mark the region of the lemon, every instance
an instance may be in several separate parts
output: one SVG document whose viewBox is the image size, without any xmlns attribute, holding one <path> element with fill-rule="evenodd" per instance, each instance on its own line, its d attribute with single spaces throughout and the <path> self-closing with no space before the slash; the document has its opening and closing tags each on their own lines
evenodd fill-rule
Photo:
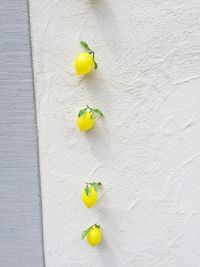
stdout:
<svg viewBox="0 0 200 267">
<path fill-rule="evenodd" d="M 77 124 L 81 132 L 82 131 L 87 131 L 91 129 L 94 125 L 95 121 L 95 118 L 92 117 L 92 112 L 88 111 L 87 110 L 84 114 L 78 117 Z"/>
<path fill-rule="evenodd" d="M 83 190 L 82 195 L 82 200 L 85 205 L 89 208 L 91 208 L 96 202 L 98 198 L 98 192 L 92 187 L 94 186 L 89 185 L 88 186 L 90 192 L 87 196 L 86 189 Z"/>
<path fill-rule="evenodd" d="M 95 121 L 98 117 L 102 117 L 104 116 L 102 112 L 98 109 L 96 108 L 92 108 L 87 105 L 86 108 L 80 110 L 78 114 L 78 118 L 77 123 L 78 126 L 81 131 L 87 131 L 91 129 L 94 125 Z"/>
<path fill-rule="evenodd" d="M 90 245 L 92 246 L 96 246 L 100 244 L 102 239 L 102 233 L 100 227 L 100 225 L 94 224 L 93 225 L 89 227 L 89 228 L 82 232 L 82 241 L 87 235 L 87 240 Z"/>
<path fill-rule="evenodd" d="M 75 60 L 75 64 L 76 74 L 79 75 L 84 75 L 90 73 L 94 67 L 94 63 L 93 56 L 89 53 L 87 52 L 83 52 L 81 53 L 77 56 Z"/>
<path fill-rule="evenodd" d="M 87 234 L 87 240 L 90 245 L 95 247 L 96 246 L 100 244 L 102 239 L 102 233 L 100 228 L 101 227 L 96 225 L 94 226 L 91 228 L 90 228 L 88 233 Z"/>
</svg>

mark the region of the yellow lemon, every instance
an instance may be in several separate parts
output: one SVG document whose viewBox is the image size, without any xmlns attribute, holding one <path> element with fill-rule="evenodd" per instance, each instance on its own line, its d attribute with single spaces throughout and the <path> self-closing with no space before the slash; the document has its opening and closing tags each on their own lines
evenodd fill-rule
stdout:
<svg viewBox="0 0 200 267">
<path fill-rule="evenodd" d="M 89 208 L 91 208 L 96 202 L 98 198 L 98 194 L 96 190 L 92 187 L 94 186 L 88 186 L 89 190 L 89 194 L 87 196 L 86 189 L 83 190 L 82 195 L 82 200 L 85 205 Z"/>
<path fill-rule="evenodd" d="M 87 52 L 83 52 L 81 53 L 77 56 L 75 60 L 75 64 L 76 74 L 79 75 L 84 75 L 90 73 L 94 67 L 94 62 L 93 58 L 91 54 Z"/>
<path fill-rule="evenodd" d="M 96 226 L 95 226 L 91 228 L 90 229 L 87 235 L 87 239 L 88 243 L 92 246 L 96 246 L 100 244 L 102 239 L 102 233 L 99 225 L 98 227 Z"/>
<path fill-rule="evenodd" d="M 95 120 L 94 118 L 91 118 L 92 112 L 86 111 L 84 114 L 78 117 L 77 124 L 81 132 L 82 131 L 87 131 L 89 130 L 94 126 Z"/>
</svg>

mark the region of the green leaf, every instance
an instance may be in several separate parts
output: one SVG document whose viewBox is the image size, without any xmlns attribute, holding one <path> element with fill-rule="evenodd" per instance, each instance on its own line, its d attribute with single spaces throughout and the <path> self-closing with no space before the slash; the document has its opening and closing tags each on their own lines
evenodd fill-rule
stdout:
<svg viewBox="0 0 200 267">
<path fill-rule="evenodd" d="M 104 115 L 99 109 L 93 109 L 94 113 L 101 117 L 105 116 Z"/>
<path fill-rule="evenodd" d="M 89 186 L 87 185 L 86 184 L 85 191 L 85 192 L 88 197 L 91 193 L 91 190 Z"/>
<path fill-rule="evenodd" d="M 96 70 L 98 67 L 98 65 L 94 59 L 93 58 L 94 62 L 94 69 Z"/>
<path fill-rule="evenodd" d="M 78 114 L 78 117 L 83 116 L 85 113 L 87 109 L 87 108 L 80 110 Z"/>
<path fill-rule="evenodd" d="M 85 48 L 89 50 L 90 50 L 88 44 L 86 42 L 82 41 L 80 41 L 80 44 Z"/>
<path fill-rule="evenodd" d="M 94 182 L 93 184 L 93 188 L 94 188 L 96 192 L 98 192 L 102 184 L 100 182 L 98 183 Z"/>
<path fill-rule="evenodd" d="M 94 113 L 92 113 L 90 117 L 91 120 L 96 119 L 96 117 Z"/>
<path fill-rule="evenodd" d="M 82 232 L 82 240 L 86 237 L 90 229 L 89 227 L 88 229 Z"/>
<path fill-rule="evenodd" d="M 94 69 L 96 70 L 98 67 L 98 65 L 95 59 L 95 52 L 93 51 L 88 52 L 92 55 L 94 64 Z"/>
<path fill-rule="evenodd" d="M 94 53 L 89 46 L 85 41 L 80 41 L 80 44 L 90 52 L 88 53 Z"/>
<path fill-rule="evenodd" d="M 102 185 L 102 183 L 100 182 L 97 183 L 98 188 L 100 188 Z"/>
<path fill-rule="evenodd" d="M 100 228 L 100 225 L 95 224 L 96 229 L 97 228 Z"/>
<path fill-rule="evenodd" d="M 93 183 L 93 187 L 96 192 L 98 192 L 98 188 L 99 189 L 97 185 L 97 183 Z"/>
</svg>

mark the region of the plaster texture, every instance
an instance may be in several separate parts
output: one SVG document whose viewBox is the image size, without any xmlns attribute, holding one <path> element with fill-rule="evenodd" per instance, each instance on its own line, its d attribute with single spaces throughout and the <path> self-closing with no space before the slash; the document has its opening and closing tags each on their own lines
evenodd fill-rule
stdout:
<svg viewBox="0 0 200 267">
<path fill-rule="evenodd" d="M 164 1 L 152 0 L 119 1 L 115 0 L 84 0 L 80 1 L 58 0 L 29 0 L 30 8 L 38 122 L 43 205 L 45 258 L 47 267 L 121 267 L 126 266 L 133 267 L 200 267 L 200 144 L 199 140 L 200 122 L 200 2 L 195 0 L 168 0 Z M 80 40 L 86 40 L 95 51 L 99 69 L 86 77 L 76 78 L 73 65 L 74 58 L 82 49 L 79 44 Z M 105 119 L 98 121 L 94 129 L 87 133 L 80 133 L 76 125 L 77 112 L 87 104 L 99 108 L 105 113 Z M 81 192 L 86 180 L 101 181 L 104 186 L 99 201 L 95 207 L 89 210 L 81 203 Z M 80 240 L 82 230 L 95 222 L 101 224 L 104 236 L 103 244 L 97 248 L 89 247 L 86 242 Z"/>
</svg>

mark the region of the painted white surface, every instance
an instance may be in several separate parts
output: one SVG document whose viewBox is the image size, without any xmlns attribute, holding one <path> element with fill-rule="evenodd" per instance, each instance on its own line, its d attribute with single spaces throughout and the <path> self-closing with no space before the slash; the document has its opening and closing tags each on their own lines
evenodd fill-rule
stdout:
<svg viewBox="0 0 200 267">
<path fill-rule="evenodd" d="M 37 108 L 39 128 L 40 148 L 46 263 L 47 267 L 77 267 L 81 266 L 100 267 L 132 266 L 137 267 L 156 266 L 196 267 L 200 266 L 200 144 L 199 140 L 200 122 L 200 0 L 155 1 L 140 0 L 130 1 L 106 0 L 51 0 L 29 0 L 30 4 Z M 75 55 L 82 51 L 79 45 L 80 40 L 86 40 L 96 52 L 99 69 L 90 76 L 83 78 L 77 78 L 74 72 L 73 63 Z M 75 124 L 78 111 L 86 104 L 100 108 L 105 114 L 105 119 L 98 121 L 97 127 L 87 134 L 79 132 Z M 102 182 L 104 186 L 99 202 L 93 209 L 87 210 L 81 202 L 80 197 L 86 178 Z M 101 223 L 105 239 L 99 248 L 90 248 L 85 241 L 80 241 L 81 231 L 94 222 Z"/>
</svg>

